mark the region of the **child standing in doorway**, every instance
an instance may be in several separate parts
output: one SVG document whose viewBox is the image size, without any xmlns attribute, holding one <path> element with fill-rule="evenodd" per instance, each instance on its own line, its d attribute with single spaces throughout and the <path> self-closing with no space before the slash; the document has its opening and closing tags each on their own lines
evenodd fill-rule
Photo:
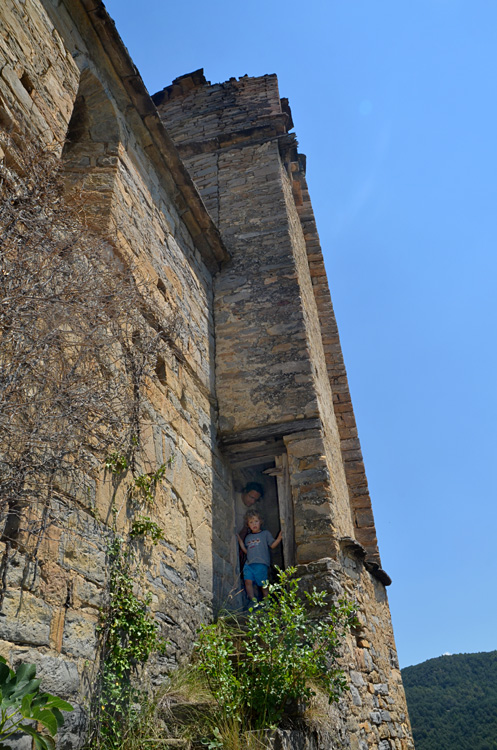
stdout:
<svg viewBox="0 0 497 750">
<path fill-rule="evenodd" d="M 269 589 L 263 584 L 267 583 L 270 563 L 270 549 L 275 549 L 280 543 L 282 539 L 281 530 L 275 540 L 268 530 L 262 530 L 263 518 L 257 510 L 249 510 L 245 515 L 245 521 L 250 531 L 243 540 L 237 533 L 238 540 L 241 550 L 248 556 L 243 569 L 243 576 L 247 595 L 250 600 L 254 599 L 254 583 L 261 587 L 263 596 L 266 597 Z"/>
</svg>

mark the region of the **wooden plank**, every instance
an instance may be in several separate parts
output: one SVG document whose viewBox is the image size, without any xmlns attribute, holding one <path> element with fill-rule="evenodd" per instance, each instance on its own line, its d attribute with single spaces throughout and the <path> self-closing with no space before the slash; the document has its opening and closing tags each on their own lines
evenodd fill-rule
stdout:
<svg viewBox="0 0 497 750">
<path fill-rule="evenodd" d="M 286 568 L 295 564 L 295 536 L 294 523 L 293 504 L 288 464 L 288 455 L 285 453 L 280 456 L 275 456 L 275 466 L 282 470 L 277 477 L 278 498 L 281 528 L 283 537 L 282 541 L 284 566 Z"/>
<path fill-rule="evenodd" d="M 282 440 L 277 441 L 273 440 L 265 442 L 264 441 L 247 443 L 240 445 L 227 446 L 223 447 L 223 451 L 230 461 L 232 465 L 241 466 L 246 466 L 255 465 L 272 461 L 274 456 L 282 454 L 286 450 Z"/>
<path fill-rule="evenodd" d="M 246 442 L 261 441 L 273 437 L 281 437 L 298 432 L 313 429 L 318 429 L 322 426 L 319 418 L 314 419 L 300 420 L 293 422 L 287 422 L 270 425 L 266 425 L 241 431 L 237 433 L 232 433 L 220 435 L 220 442 L 222 446 L 234 445 Z"/>
</svg>

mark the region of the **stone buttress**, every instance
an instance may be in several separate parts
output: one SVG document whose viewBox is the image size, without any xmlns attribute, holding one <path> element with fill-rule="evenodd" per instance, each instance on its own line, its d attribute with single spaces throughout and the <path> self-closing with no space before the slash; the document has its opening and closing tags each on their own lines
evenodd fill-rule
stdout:
<svg viewBox="0 0 497 750">
<path fill-rule="evenodd" d="M 211 86 L 200 71 L 181 77 L 153 97 L 163 121 L 220 232 L 231 258 L 215 276 L 214 318 L 215 322 L 216 391 L 219 407 L 219 438 L 233 468 L 261 464 L 276 476 L 280 520 L 284 535 L 284 563 L 296 563 L 306 585 L 318 584 L 333 593 L 345 593 L 358 602 L 361 625 L 349 642 L 344 660 L 353 684 L 339 723 L 351 747 L 408 750 L 412 743 L 385 588 L 391 581 L 381 567 L 368 488 L 319 239 L 305 179 L 305 158 L 298 153 L 288 101 L 280 98 L 276 76 L 246 77 Z"/>
</svg>

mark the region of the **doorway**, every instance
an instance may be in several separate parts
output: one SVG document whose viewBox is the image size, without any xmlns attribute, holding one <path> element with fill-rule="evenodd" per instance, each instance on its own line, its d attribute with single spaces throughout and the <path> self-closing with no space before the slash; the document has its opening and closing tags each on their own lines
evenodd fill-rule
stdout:
<svg viewBox="0 0 497 750">
<path fill-rule="evenodd" d="M 235 524 L 242 524 L 243 514 L 243 504 L 241 500 L 242 490 L 250 483 L 258 483 L 263 489 L 263 495 L 258 505 L 264 520 L 264 526 L 275 538 L 281 529 L 283 536 L 282 542 L 276 549 L 272 550 L 272 564 L 284 569 L 295 563 L 294 540 L 293 509 L 291 498 L 286 454 L 282 455 L 264 457 L 248 462 L 233 463 L 233 483 L 235 495 Z M 241 531 L 237 527 L 236 532 Z"/>
</svg>

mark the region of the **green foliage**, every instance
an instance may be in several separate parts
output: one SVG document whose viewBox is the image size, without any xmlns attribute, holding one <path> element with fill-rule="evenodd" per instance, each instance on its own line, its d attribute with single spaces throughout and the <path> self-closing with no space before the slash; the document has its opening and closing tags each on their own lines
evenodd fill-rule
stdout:
<svg viewBox="0 0 497 750">
<path fill-rule="evenodd" d="M 133 719 L 132 704 L 138 696 L 131 679 L 133 673 L 146 663 L 153 652 L 163 653 L 166 645 L 158 632 L 158 627 L 149 609 L 150 597 L 142 599 L 134 592 L 137 573 L 132 551 L 124 546 L 123 540 L 118 538 L 110 546 L 110 596 L 109 607 L 102 614 L 102 624 L 100 628 L 104 641 L 100 694 L 96 696 L 98 703 L 96 712 L 98 717 L 97 725 L 90 738 L 92 750 L 120 750 Z"/>
<path fill-rule="evenodd" d="M 486 653 L 446 655 L 401 670 L 413 732 L 416 750 L 497 750 L 497 651 Z"/>
<path fill-rule="evenodd" d="M 201 744 L 205 746 L 210 750 L 216 750 L 225 746 L 225 742 L 219 727 L 214 727 L 213 732 L 213 736 L 210 738 L 205 738 L 201 740 Z"/>
<path fill-rule="evenodd" d="M 105 461 L 105 468 L 113 474 L 120 474 L 126 471 L 129 467 L 129 463 L 128 459 L 125 455 L 115 451 L 108 455 Z"/>
<path fill-rule="evenodd" d="M 142 516 L 134 520 L 133 520 L 130 532 L 130 538 L 148 537 L 152 540 L 154 545 L 164 538 L 163 532 L 159 525 L 147 516 Z"/>
<path fill-rule="evenodd" d="M 163 477 L 169 464 L 164 463 L 153 473 L 140 474 L 134 478 L 134 483 L 142 498 L 148 505 L 152 505 L 154 501 L 156 486 Z"/>
<path fill-rule="evenodd" d="M 41 679 L 35 679 L 36 667 L 32 664 L 21 664 L 15 673 L 9 668 L 4 658 L 0 656 L 0 750 L 12 750 L 10 744 L 5 744 L 4 740 L 20 733 L 31 736 L 36 750 L 51 750 L 56 747 L 53 738 L 64 722 L 61 711 L 72 711 L 73 707 L 65 701 L 40 690 Z M 41 733 L 30 724 L 23 723 L 25 720 L 34 721 L 46 728 L 50 734 Z"/>
<path fill-rule="evenodd" d="M 277 725 L 289 704 L 309 700 L 314 694 L 313 683 L 326 691 L 329 702 L 335 701 L 347 687 L 343 673 L 337 666 L 340 644 L 348 628 L 356 623 L 353 605 L 343 600 L 328 609 L 324 592 L 306 592 L 304 600 L 299 594 L 295 568 L 290 568 L 285 571 L 278 571 L 278 582 L 269 585 L 269 598 L 251 608 L 243 632 L 227 619 L 221 619 L 215 624 L 201 626 L 196 646 L 197 668 L 204 674 L 225 718 L 236 717 L 244 727 L 258 729 Z M 322 617 L 311 616 L 311 610 L 322 612 Z"/>
</svg>

